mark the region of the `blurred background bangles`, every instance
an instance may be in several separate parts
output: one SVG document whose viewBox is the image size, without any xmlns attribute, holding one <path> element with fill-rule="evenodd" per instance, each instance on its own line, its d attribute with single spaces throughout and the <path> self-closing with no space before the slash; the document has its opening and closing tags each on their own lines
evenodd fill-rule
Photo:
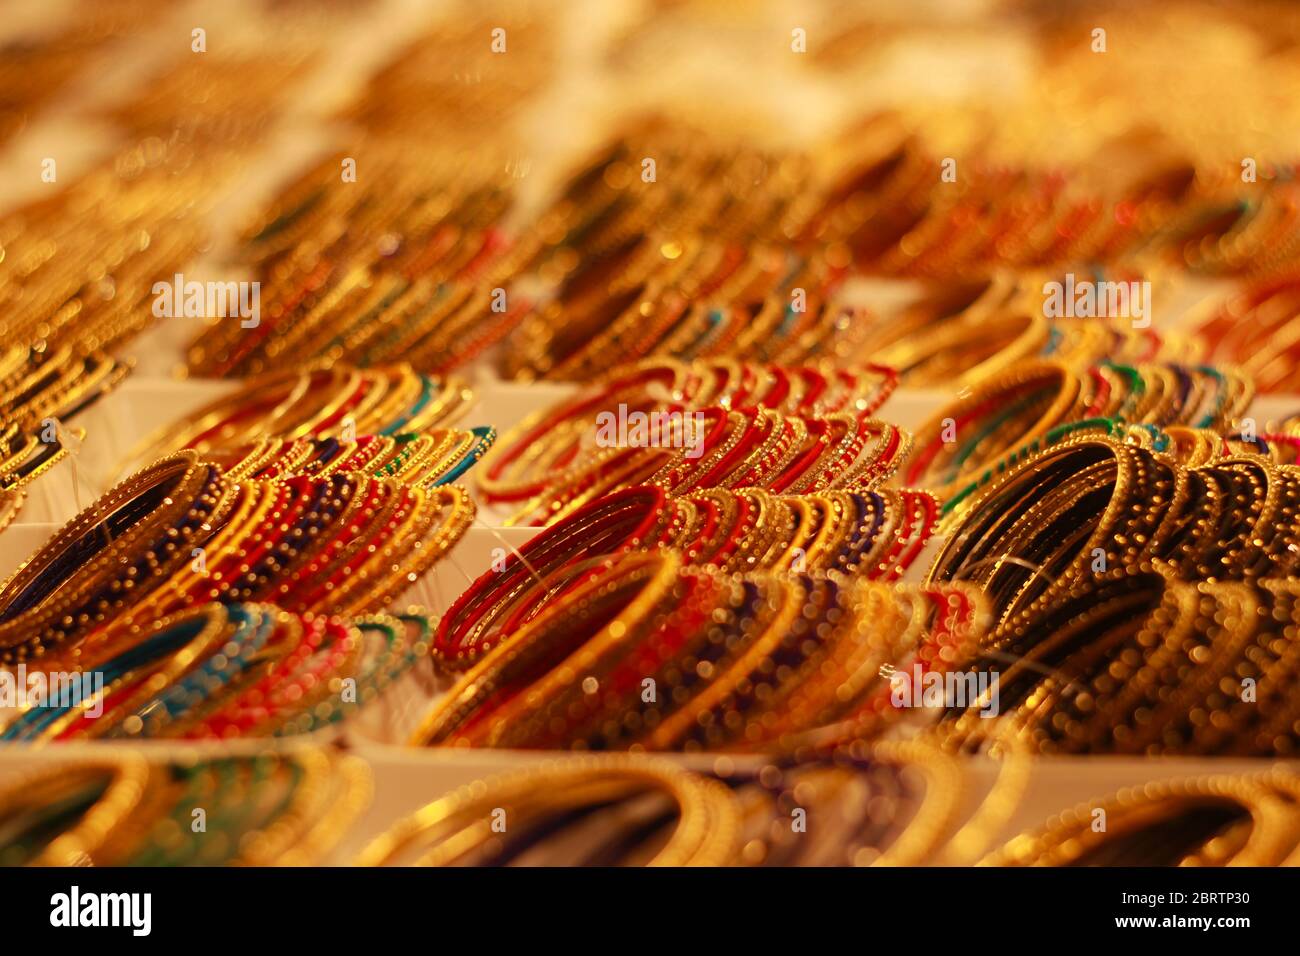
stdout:
<svg viewBox="0 0 1300 956">
<path fill-rule="evenodd" d="M 321 861 L 371 801 L 371 775 L 365 761 L 312 747 L 280 753 L 178 762 L 151 761 L 130 753 L 120 753 L 89 763 L 75 761 L 44 771 L 28 772 L 0 787 L 0 816 L 5 836 L 0 845 L 0 861 L 5 865 L 104 866 L 266 865 L 308 865 Z"/>
<path fill-rule="evenodd" d="M 1262 866 L 1295 865 L 1300 841 L 1300 818 L 1294 807 L 1300 782 L 1292 773 L 1278 772 L 1249 775 L 1218 775 L 1158 782 L 1124 790 L 1103 800 L 1080 805 L 1052 818 L 1043 828 L 1016 837 L 981 863 L 994 866 Z M 1100 829 L 1093 824 L 1099 819 L 1105 822 Z"/>
<path fill-rule="evenodd" d="M 955 765 L 940 752 L 919 744 L 887 744 L 834 749 L 818 756 L 761 758 L 731 762 L 706 774 L 660 758 L 630 755 L 586 756 L 544 762 L 532 768 L 503 773 L 445 795 L 398 822 L 364 848 L 359 865 L 500 866 L 554 865 L 683 866 L 839 866 L 910 865 L 932 857 L 948 840 L 958 824 L 960 787 Z"/>
<path fill-rule="evenodd" d="M 236 392 L 227 395 L 159 430 L 131 454 L 132 461 L 148 460 L 186 447 L 201 451 L 246 444 L 268 437 L 290 440 L 311 437 L 356 441 L 359 436 L 406 434 L 452 423 L 465 413 L 473 392 L 462 382 L 419 375 L 406 365 L 363 370 L 337 365 L 331 367 L 275 373 L 250 380 Z"/>
<path fill-rule="evenodd" d="M 40 703 L 0 720 L 0 740 L 29 742 L 86 739 L 185 738 L 189 739 L 282 736 L 307 733 L 344 720 L 374 700 L 425 656 L 431 623 L 428 613 L 413 609 L 399 615 L 379 614 L 345 618 L 289 613 L 270 605 L 210 604 L 178 613 L 121 637 L 110 645 L 86 648 L 73 659 L 45 661 L 43 667 L 76 666 L 77 694 Z"/>
</svg>

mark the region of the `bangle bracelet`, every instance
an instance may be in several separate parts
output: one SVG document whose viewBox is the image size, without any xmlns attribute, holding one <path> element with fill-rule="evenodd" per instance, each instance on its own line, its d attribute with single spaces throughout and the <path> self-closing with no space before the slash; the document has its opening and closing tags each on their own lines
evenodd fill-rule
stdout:
<svg viewBox="0 0 1300 956">
<path fill-rule="evenodd" d="M 22 826 L 24 816 L 31 818 L 27 825 L 41 833 L 51 821 L 44 818 L 72 811 L 66 826 L 39 848 L 29 846 L 9 833 L 0 852 L 0 859 L 11 865 L 77 866 L 97 863 L 101 848 L 113 828 L 129 817 L 140 801 L 150 776 L 148 766 L 139 757 L 123 756 L 118 758 L 49 771 L 0 791 L 0 816 L 12 821 L 6 829 Z"/>
<path fill-rule="evenodd" d="M 910 484 L 950 486 L 1002 456 L 1014 453 L 1041 436 L 1051 427 L 1074 417 L 1080 390 L 1079 379 L 1060 363 L 1042 362 L 1014 366 L 1000 377 L 974 389 L 970 395 L 947 407 L 917 433 L 917 453 L 908 463 L 903 478 Z M 981 433 L 979 421 L 990 414 L 1014 416 L 1015 430 L 1007 433 L 1005 425 L 987 428 L 993 438 Z M 948 423 L 952 422 L 955 443 L 945 448 Z"/>
<path fill-rule="evenodd" d="M 451 865 L 494 842 L 493 814 L 503 814 L 512 821 L 510 832 L 551 815 L 560 807 L 581 807 L 590 801 L 599 804 L 617 796 L 627 797 L 647 789 L 666 791 L 675 802 L 678 818 L 671 837 L 646 864 L 653 866 L 722 866 L 733 857 L 739 846 L 739 805 L 727 787 L 713 780 L 689 773 L 665 761 L 642 757 L 576 758 L 488 779 L 480 786 L 463 788 L 427 805 L 413 815 L 402 820 L 368 846 L 357 861 L 362 866 L 391 865 L 414 845 L 427 848 L 416 865 Z M 497 853 L 509 853 L 509 848 L 497 843 Z"/>
<path fill-rule="evenodd" d="M 814 731 L 835 721 L 852 720 L 860 733 L 873 720 L 877 730 L 906 715 L 900 709 L 888 714 L 889 693 L 883 665 L 907 661 L 924 670 L 945 670 L 965 660 L 988 625 L 986 607 L 972 588 L 940 587 L 923 594 L 883 581 L 852 582 L 837 575 L 751 573 L 737 576 L 712 567 L 683 568 L 673 551 L 631 552 L 568 572 L 570 583 L 528 616 L 518 615 L 431 711 L 413 739 L 413 743 L 556 749 L 744 749 Z"/>
<path fill-rule="evenodd" d="M 715 489 L 690 497 L 673 497 L 657 486 L 639 486 L 597 498 L 540 533 L 479 578 L 455 601 L 441 620 L 432 643 L 432 655 L 442 668 L 459 671 L 481 658 L 505 634 L 515 631 L 544 607 L 588 579 L 590 566 L 632 551 L 648 551 L 664 546 L 678 548 L 687 563 L 740 571 L 787 568 L 800 572 L 833 570 L 879 580 L 894 580 L 915 563 L 934 531 L 938 516 L 938 502 L 927 493 L 912 491 L 857 492 L 837 491 L 805 496 L 774 496 L 755 488 L 742 491 Z"/>
<path fill-rule="evenodd" d="M 1049 821 L 1042 831 L 1021 836 L 983 861 L 980 865 L 1123 865 L 1136 859 L 1149 866 L 1151 855 L 1142 852 L 1144 834 L 1184 818 L 1181 842 L 1165 846 L 1160 863 L 1173 866 L 1197 854 L 1223 827 L 1238 819 L 1249 820 L 1250 832 L 1246 842 L 1226 863 L 1233 865 L 1276 865 L 1296 846 L 1298 836 L 1296 820 L 1281 795 L 1268 787 L 1267 777 L 1217 776 L 1147 784 L 1144 788 L 1123 790 L 1094 808 L 1105 815 L 1106 829 L 1099 832 L 1093 827 L 1094 807 L 1085 803 Z"/>
</svg>

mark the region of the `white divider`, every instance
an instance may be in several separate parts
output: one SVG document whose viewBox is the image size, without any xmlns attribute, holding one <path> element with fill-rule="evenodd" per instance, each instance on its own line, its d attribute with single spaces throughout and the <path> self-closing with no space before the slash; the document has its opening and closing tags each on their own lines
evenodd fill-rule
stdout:
<svg viewBox="0 0 1300 956">
<path fill-rule="evenodd" d="M 100 492 L 97 485 L 89 480 L 84 467 L 79 460 L 75 462 L 69 457 L 65 457 L 55 464 L 49 471 L 29 483 L 25 490 L 27 499 L 17 517 L 19 521 L 26 523 L 51 523 L 62 525 L 79 513 L 78 499 L 83 507 L 93 502 Z M 0 537 L 0 564 L 6 546 L 4 537 Z"/>
<path fill-rule="evenodd" d="M 472 385 L 477 399 L 462 423 L 472 425 L 493 425 L 501 434 L 523 421 L 528 415 L 546 408 L 572 396 L 580 390 L 577 386 L 566 383 L 541 382 L 525 384 L 504 381 L 483 375 Z"/>
<path fill-rule="evenodd" d="M 874 417 L 900 426 L 914 432 L 935 416 L 944 406 L 952 401 L 952 396 L 944 391 L 929 389 L 899 389 L 892 394 L 875 414 Z"/>
<path fill-rule="evenodd" d="M 86 429 L 87 436 L 82 448 L 83 467 L 100 494 L 131 472 L 149 463 L 144 445 L 160 429 L 187 416 L 239 387 L 239 382 L 220 380 L 180 380 L 132 377 L 78 418 L 76 424 Z"/>
<path fill-rule="evenodd" d="M 1290 416 L 1300 414 L 1300 396 L 1288 394 L 1257 395 L 1249 408 L 1249 416 L 1256 420 L 1257 433 L 1263 432 L 1271 426 Z"/>
<path fill-rule="evenodd" d="M 500 529 L 476 526 L 471 528 L 453 550 L 427 574 L 413 584 L 411 588 L 393 607 L 399 611 L 414 606 L 430 612 L 436 622 L 470 584 L 510 551 L 518 548 L 536 534 L 539 529 L 528 528 Z M 436 677 L 430 660 L 425 659 L 347 723 L 344 736 L 350 741 L 371 741 L 399 744 L 407 740 L 433 702 L 452 682 Z"/>
<path fill-rule="evenodd" d="M 0 533 L 0 582 L 7 580 L 27 559 L 38 551 L 61 527 L 61 523 L 26 523 L 17 523 Z M 25 519 L 29 516 L 25 506 L 19 517 Z"/>
</svg>

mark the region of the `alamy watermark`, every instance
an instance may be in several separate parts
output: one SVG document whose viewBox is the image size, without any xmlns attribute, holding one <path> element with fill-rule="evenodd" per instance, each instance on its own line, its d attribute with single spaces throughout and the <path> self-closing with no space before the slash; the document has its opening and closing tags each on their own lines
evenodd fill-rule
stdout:
<svg viewBox="0 0 1300 956">
<path fill-rule="evenodd" d="M 625 403 L 620 403 L 616 411 L 602 411 L 596 416 L 594 441 L 597 446 L 611 448 L 634 447 L 647 448 L 652 447 L 685 449 L 686 458 L 698 458 L 703 454 L 706 426 L 704 413 L 700 411 L 659 410 L 648 412 L 637 410 L 630 411 Z"/>
<path fill-rule="evenodd" d="M 130 929 L 135 937 L 150 936 L 152 894 L 147 892 L 83 892 L 74 884 L 67 893 L 55 893 L 50 900 L 51 910 L 49 920 L 52 927 L 63 928 L 92 927 L 122 927 Z"/>
<path fill-rule="evenodd" d="M 899 708 L 969 709 L 976 706 L 982 718 L 996 717 L 999 713 L 999 675 L 995 672 L 923 670 L 920 664 L 915 664 L 910 672 L 888 668 L 883 672 L 889 679 L 891 704 Z"/>
<path fill-rule="evenodd" d="M 84 710 L 84 716 L 96 718 L 102 715 L 104 682 L 102 673 L 98 671 L 80 672 L 62 672 L 28 671 L 25 664 L 18 664 L 16 670 L 0 669 L 0 709 L 17 708 L 24 710 L 34 708 L 57 708 L 67 710 L 88 703 Z"/>
<path fill-rule="evenodd" d="M 1133 328 L 1148 328 L 1151 323 L 1151 290 L 1149 281 L 1110 281 L 1078 280 L 1072 272 L 1064 275 L 1064 281 L 1048 281 L 1043 287 L 1043 312 L 1046 318 L 1130 318 Z"/>
<path fill-rule="evenodd" d="M 240 326 L 247 329 L 256 328 L 260 323 L 260 282 L 215 281 L 201 282 L 194 280 L 187 281 L 181 273 L 176 273 L 171 282 L 161 281 L 154 283 L 152 291 L 155 298 L 152 309 L 154 316 L 158 318 L 190 317 L 195 318 L 227 318 L 240 317 Z"/>
</svg>

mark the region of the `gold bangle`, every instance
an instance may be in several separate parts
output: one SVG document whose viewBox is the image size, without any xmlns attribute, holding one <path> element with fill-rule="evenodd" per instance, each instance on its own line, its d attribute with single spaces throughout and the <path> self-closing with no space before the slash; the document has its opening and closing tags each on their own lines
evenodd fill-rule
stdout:
<svg viewBox="0 0 1300 956">
<path fill-rule="evenodd" d="M 512 815 L 530 816 L 530 804 L 541 804 L 540 810 L 552 810 L 557 802 L 582 804 L 591 799 L 584 790 L 598 784 L 601 797 L 630 796 L 645 786 L 666 791 L 677 803 L 679 819 L 671 837 L 649 861 L 648 866 L 722 866 L 731 861 L 740 847 L 739 801 L 725 784 L 687 771 L 664 759 L 620 755 L 544 762 L 540 767 L 503 774 L 460 788 L 404 818 L 365 848 L 357 862 L 361 866 L 391 865 L 397 856 L 418 842 L 432 844 L 416 865 L 451 866 L 493 838 L 493 812 L 509 826 Z"/>
<path fill-rule="evenodd" d="M 1268 786 L 1268 777 L 1219 775 L 1150 783 L 1141 787 L 1122 790 L 1098 803 L 1083 803 L 1050 819 L 1043 828 L 1019 835 L 979 863 L 984 866 L 1037 866 L 1088 865 L 1089 860 L 1120 865 L 1178 864 L 1187 855 L 1161 860 L 1150 859 L 1130 860 L 1113 854 L 1122 853 L 1122 844 L 1106 855 L 1108 846 L 1149 826 L 1169 823 L 1182 811 L 1189 808 L 1232 807 L 1249 815 L 1252 830 L 1244 845 L 1226 861 L 1229 866 L 1277 865 L 1295 850 L 1300 824 L 1293 806 Z M 1168 852 L 1195 852 L 1190 846 Z M 1201 840 L 1213 839 L 1213 832 L 1200 835 Z"/>
<path fill-rule="evenodd" d="M 53 802 L 48 790 L 54 788 L 61 791 L 107 776 L 107 784 L 88 809 L 83 812 L 72 826 L 59 833 L 30 861 L 30 865 L 53 866 L 75 866 L 94 865 L 97 855 L 116 827 L 130 816 L 145 793 L 150 773 L 148 766 L 139 756 L 124 754 L 112 759 L 102 758 L 90 763 L 57 768 L 13 784 L 0 793 L 0 820 L 27 806 L 42 810 Z"/>
</svg>

